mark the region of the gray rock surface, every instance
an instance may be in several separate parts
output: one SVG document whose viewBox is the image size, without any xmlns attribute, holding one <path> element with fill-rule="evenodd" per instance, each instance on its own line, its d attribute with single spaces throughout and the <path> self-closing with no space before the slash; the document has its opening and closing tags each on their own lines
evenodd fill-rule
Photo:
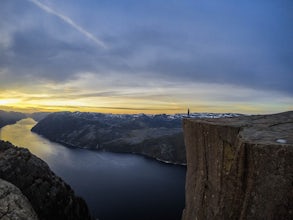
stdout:
<svg viewBox="0 0 293 220">
<path fill-rule="evenodd" d="M 186 202 L 186 207 L 183 213 L 182 220 L 224 219 L 293 219 L 293 111 L 271 115 L 264 115 L 234 118 L 216 119 L 185 119 L 183 123 L 187 157 Z"/>
<path fill-rule="evenodd" d="M 15 147 L 8 142 L 0 141 L 0 178 L 1 178 L 17 186 L 28 199 L 32 205 L 38 216 L 42 220 L 62 219 L 65 220 L 84 220 L 91 219 L 87 206 L 84 200 L 75 196 L 73 190 L 60 178 L 53 173 L 45 162 L 32 154 L 27 149 Z"/>
<path fill-rule="evenodd" d="M 0 220 L 26 220 L 28 219 L 32 220 L 36 220 L 38 219 L 36 214 L 31 205 L 27 199 L 21 192 L 17 187 L 8 182 L 1 179 L 0 180 Z"/>
</svg>

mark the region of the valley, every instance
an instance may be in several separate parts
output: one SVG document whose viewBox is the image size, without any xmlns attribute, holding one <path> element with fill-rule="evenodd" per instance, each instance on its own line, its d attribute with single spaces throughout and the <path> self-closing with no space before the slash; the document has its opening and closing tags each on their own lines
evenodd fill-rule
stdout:
<svg viewBox="0 0 293 220">
<path fill-rule="evenodd" d="M 139 155 L 114 153 L 78 148 L 69 148 L 60 144 L 52 142 L 35 133 L 31 132 L 31 128 L 37 123 L 33 119 L 29 118 L 18 121 L 16 124 L 4 126 L 0 131 L 0 139 L 9 141 L 15 145 L 29 149 L 34 154 L 43 160 L 49 165 L 50 169 L 70 185 L 77 195 L 85 199 L 92 214 L 92 216 L 101 220 L 132 219 L 143 219 L 147 220 L 152 219 L 158 220 L 163 219 L 177 220 L 181 218 L 182 211 L 184 207 L 185 191 L 185 179 L 186 167 L 175 165 L 162 163 Z"/>
</svg>

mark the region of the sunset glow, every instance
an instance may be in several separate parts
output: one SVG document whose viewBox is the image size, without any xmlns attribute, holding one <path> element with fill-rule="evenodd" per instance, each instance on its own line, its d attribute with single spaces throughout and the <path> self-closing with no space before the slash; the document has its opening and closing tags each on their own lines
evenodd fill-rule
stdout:
<svg viewBox="0 0 293 220">
<path fill-rule="evenodd" d="M 115 113 L 175 113 L 186 112 L 188 107 L 193 112 L 269 113 L 293 110 L 293 74 L 292 13 L 293 5 L 291 1 L 241 1 L 241 3 L 224 2 L 188 1 L 148 1 L 138 2 L 130 0 L 117 1 L 64 1 L 26 0 L 21 2 L 14 0 L 2 0 L 0 6 L 0 109 L 26 112 L 43 111 L 85 111 Z"/>
</svg>

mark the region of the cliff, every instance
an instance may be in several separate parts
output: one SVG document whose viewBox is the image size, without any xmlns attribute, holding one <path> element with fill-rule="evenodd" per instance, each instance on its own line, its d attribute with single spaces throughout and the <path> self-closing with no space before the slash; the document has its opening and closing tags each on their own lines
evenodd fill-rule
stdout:
<svg viewBox="0 0 293 220">
<path fill-rule="evenodd" d="M 218 119 L 185 119 L 183 122 L 185 145 L 186 143 L 187 159 L 186 200 L 186 207 L 183 213 L 182 220 L 223 219 L 293 219 L 293 189 L 292 185 L 293 179 L 293 111 L 272 115 L 264 115 L 245 117 Z"/>
<path fill-rule="evenodd" d="M 59 219 L 78 220 L 84 220 L 91 219 L 87 206 L 84 200 L 74 195 L 73 189 L 51 171 L 46 163 L 32 154 L 27 149 L 15 147 L 8 142 L 0 141 L 0 178 L 9 182 L 18 187 L 27 198 L 40 219 L 43 220 Z"/>
</svg>

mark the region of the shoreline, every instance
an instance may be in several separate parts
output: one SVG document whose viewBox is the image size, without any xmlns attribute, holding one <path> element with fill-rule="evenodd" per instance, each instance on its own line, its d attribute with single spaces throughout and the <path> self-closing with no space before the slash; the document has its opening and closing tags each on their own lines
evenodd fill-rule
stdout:
<svg viewBox="0 0 293 220">
<path fill-rule="evenodd" d="M 89 148 L 76 146 L 65 142 L 53 140 L 46 137 L 35 132 L 31 131 L 32 132 L 50 141 L 61 145 L 68 148 L 76 149 L 80 149 L 93 151 L 98 152 L 107 152 L 111 153 L 128 154 L 132 154 L 145 157 L 149 159 L 151 159 L 164 164 L 180 166 L 186 167 L 187 165 L 186 163 L 174 162 L 166 160 L 161 159 L 156 157 L 153 157 L 150 155 L 145 154 L 137 152 L 127 152 L 109 151 L 104 149 L 102 150 L 97 149 L 93 148 Z"/>
</svg>

